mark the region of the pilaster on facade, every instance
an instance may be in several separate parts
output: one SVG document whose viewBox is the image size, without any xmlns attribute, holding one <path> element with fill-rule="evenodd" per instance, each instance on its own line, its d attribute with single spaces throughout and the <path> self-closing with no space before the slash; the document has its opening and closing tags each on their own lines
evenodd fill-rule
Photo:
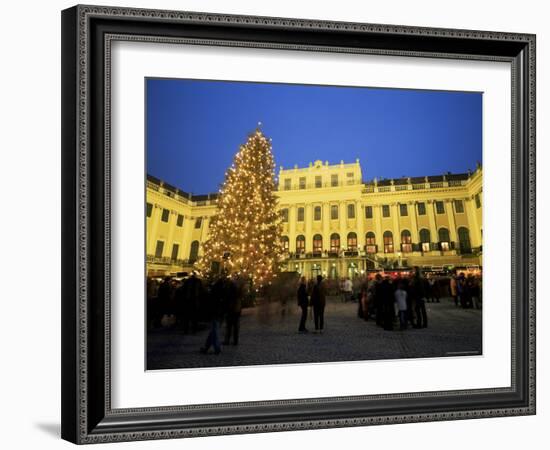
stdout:
<svg viewBox="0 0 550 450">
<path fill-rule="evenodd" d="M 449 223 L 449 228 L 450 238 L 452 242 L 458 242 L 457 236 L 457 232 L 454 207 L 453 201 L 449 199 L 445 199 L 444 204 L 445 202 L 445 211 L 447 215 Z"/>
<path fill-rule="evenodd" d="M 411 221 L 411 238 L 412 242 L 416 243 L 419 242 L 418 224 L 417 217 L 417 206 L 415 201 L 410 201 L 412 202 L 408 202 L 408 211 Z"/>
</svg>

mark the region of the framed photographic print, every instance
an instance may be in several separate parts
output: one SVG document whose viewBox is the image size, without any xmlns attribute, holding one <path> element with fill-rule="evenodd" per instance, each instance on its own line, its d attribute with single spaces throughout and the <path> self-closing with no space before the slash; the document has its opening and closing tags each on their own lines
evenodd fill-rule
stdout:
<svg viewBox="0 0 550 450">
<path fill-rule="evenodd" d="M 535 35 L 89 6 L 76 6 L 62 12 L 62 203 L 63 207 L 62 328 L 62 437 L 76 443 L 88 443 L 535 414 Z"/>
</svg>

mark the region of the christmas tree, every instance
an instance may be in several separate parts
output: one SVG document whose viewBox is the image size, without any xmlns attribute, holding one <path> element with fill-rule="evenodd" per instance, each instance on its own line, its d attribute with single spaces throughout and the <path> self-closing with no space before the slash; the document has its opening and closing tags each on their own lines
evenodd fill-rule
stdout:
<svg viewBox="0 0 550 450">
<path fill-rule="evenodd" d="M 247 278 L 251 281 L 254 288 L 258 289 L 269 284 L 275 275 L 278 261 L 282 253 L 280 238 L 280 220 L 276 210 L 277 198 L 275 194 L 275 167 L 270 140 L 266 138 L 258 127 L 248 138 L 245 144 L 241 145 L 230 168 L 226 172 L 225 179 L 218 198 L 217 212 L 211 219 L 209 239 L 204 243 L 202 256 L 198 263 L 199 271 L 208 276 L 224 267 L 231 275 Z"/>
</svg>

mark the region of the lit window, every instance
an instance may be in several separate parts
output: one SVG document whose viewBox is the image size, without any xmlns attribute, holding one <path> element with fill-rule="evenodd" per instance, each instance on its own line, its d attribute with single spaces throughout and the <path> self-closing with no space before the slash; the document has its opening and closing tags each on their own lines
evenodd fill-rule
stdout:
<svg viewBox="0 0 550 450">
<path fill-rule="evenodd" d="M 305 238 L 303 235 L 299 235 L 296 239 L 296 253 L 304 253 L 305 251 Z"/>
<path fill-rule="evenodd" d="M 372 232 L 368 232 L 366 235 L 366 252 L 369 253 L 376 253 L 377 251 L 376 245 L 375 234 Z"/>
<path fill-rule="evenodd" d="M 348 250 L 353 250 L 353 251 L 357 250 L 357 236 L 355 232 L 350 232 L 347 237 L 347 246 Z"/>
<path fill-rule="evenodd" d="M 449 230 L 446 228 L 440 228 L 438 231 L 439 245 L 441 250 L 444 251 L 448 251 L 450 248 L 450 241 Z"/>
<path fill-rule="evenodd" d="M 393 241 L 393 236 L 392 232 L 388 231 L 385 231 L 383 235 L 384 249 L 384 253 L 392 253 L 394 252 Z"/>
<path fill-rule="evenodd" d="M 283 251 L 286 252 L 290 251 L 289 250 L 289 240 L 288 236 L 282 236 L 281 240 L 282 242 Z"/>
<path fill-rule="evenodd" d="M 334 253 L 336 253 L 339 251 L 340 247 L 340 239 L 339 234 L 335 233 L 333 233 L 330 237 L 330 251 Z"/>
<path fill-rule="evenodd" d="M 422 251 L 426 252 L 430 251 L 430 241 L 431 243 L 430 236 L 430 231 L 427 229 L 421 229 L 419 233 Z"/>
<path fill-rule="evenodd" d="M 401 233 L 401 250 L 403 253 L 407 253 L 412 252 L 412 240 L 410 231 L 404 229 Z"/>
<path fill-rule="evenodd" d="M 320 234 L 316 234 L 313 238 L 313 252 L 317 253 L 322 252 L 322 237 Z"/>
</svg>

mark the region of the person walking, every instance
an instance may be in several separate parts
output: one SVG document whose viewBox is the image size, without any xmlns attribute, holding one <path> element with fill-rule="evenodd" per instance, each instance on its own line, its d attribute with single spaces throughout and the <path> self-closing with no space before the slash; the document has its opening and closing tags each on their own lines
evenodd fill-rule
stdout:
<svg viewBox="0 0 550 450">
<path fill-rule="evenodd" d="M 451 297 L 453 298 L 456 307 L 458 307 L 458 296 L 457 281 L 456 272 L 457 271 L 453 272 L 451 277 L 450 280 L 450 285 L 449 283 Z"/>
<path fill-rule="evenodd" d="M 400 281 L 394 294 L 395 300 L 399 314 L 400 326 L 400 330 L 405 330 L 407 327 L 407 293 L 404 287 L 404 283 Z"/>
<path fill-rule="evenodd" d="M 353 292 L 353 286 L 352 282 L 349 278 L 345 278 L 344 283 L 343 281 L 343 286 L 344 302 L 352 301 L 351 300 Z"/>
<path fill-rule="evenodd" d="M 299 285 L 297 292 L 297 303 L 301 310 L 301 316 L 298 331 L 302 333 L 307 333 L 306 324 L 308 308 L 308 292 L 306 282 L 306 277 L 301 277 Z"/>
<path fill-rule="evenodd" d="M 394 296 L 393 287 L 391 283 L 390 278 L 386 276 L 383 280 L 380 285 L 380 294 L 382 298 L 382 306 L 383 326 L 384 330 L 389 331 L 393 331 L 393 320 L 395 316 Z"/>
<path fill-rule="evenodd" d="M 324 312 L 326 304 L 326 298 L 325 289 L 323 283 L 323 279 L 322 275 L 317 275 L 317 282 L 313 288 L 311 299 L 313 308 L 314 317 L 315 331 L 322 333 L 324 328 Z"/>
<path fill-rule="evenodd" d="M 380 274 L 376 274 L 375 278 L 374 293 L 374 305 L 376 321 L 376 325 L 381 326 L 383 325 L 383 309 L 384 299 L 382 289 L 382 277 Z"/>
</svg>

